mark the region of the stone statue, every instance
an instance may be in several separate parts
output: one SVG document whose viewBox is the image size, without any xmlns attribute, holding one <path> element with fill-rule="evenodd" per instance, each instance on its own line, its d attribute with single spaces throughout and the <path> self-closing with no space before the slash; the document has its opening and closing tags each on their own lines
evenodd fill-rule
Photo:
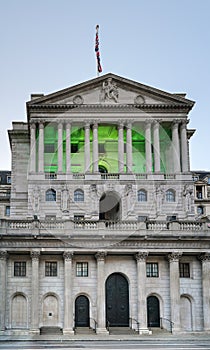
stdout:
<svg viewBox="0 0 210 350">
<path fill-rule="evenodd" d="M 108 82 L 103 82 L 102 86 L 101 95 L 101 101 L 103 101 L 103 102 L 107 100 L 115 100 L 113 101 L 118 102 L 118 98 L 119 94 L 118 89 L 116 83 L 112 82 L 112 78 L 108 78 L 107 81 Z"/>
<path fill-rule="evenodd" d="M 163 200 L 164 192 L 160 185 L 158 185 L 157 184 L 155 193 L 156 195 L 156 207 L 157 213 L 160 213 L 161 212 Z"/>
<path fill-rule="evenodd" d="M 69 192 L 67 188 L 68 187 L 64 187 L 62 190 L 62 211 L 64 212 L 68 212 L 68 208 L 69 196 Z"/>
<path fill-rule="evenodd" d="M 90 184 L 90 196 L 92 200 L 92 212 L 93 214 L 97 213 L 98 203 L 98 199 L 97 188 L 96 184 L 92 184 L 91 186 Z"/>
<path fill-rule="evenodd" d="M 36 187 L 33 193 L 33 209 L 35 214 L 37 214 L 39 210 L 40 198 L 40 191 L 39 187 Z"/>
<path fill-rule="evenodd" d="M 183 191 L 183 198 L 185 198 L 185 209 L 187 213 L 191 213 L 192 211 L 193 190 L 190 186 L 186 185 L 185 184 Z"/>
</svg>

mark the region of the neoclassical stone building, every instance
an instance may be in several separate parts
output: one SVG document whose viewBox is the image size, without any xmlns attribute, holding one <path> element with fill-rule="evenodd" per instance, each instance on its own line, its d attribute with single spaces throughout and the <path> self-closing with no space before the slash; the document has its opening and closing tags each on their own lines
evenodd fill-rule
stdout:
<svg viewBox="0 0 210 350">
<path fill-rule="evenodd" d="M 42 331 L 59 328 L 65 335 L 74 336 L 75 330 L 90 327 L 98 333 L 108 334 L 110 329 L 135 329 L 139 334 L 148 333 L 155 327 L 161 327 L 174 332 L 210 332 L 210 227 L 209 222 L 196 220 L 193 177 L 190 171 L 189 141 L 195 130 L 187 129 L 189 115 L 194 103 L 183 94 L 168 93 L 113 74 L 108 74 L 48 95 L 33 94 L 27 105 L 27 122 L 14 122 L 9 134 L 12 156 L 10 216 L 1 220 L 0 263 L 0 281 L 1 295 L 0 312 L 1 334 L 38 334 Z"/>
</svg>

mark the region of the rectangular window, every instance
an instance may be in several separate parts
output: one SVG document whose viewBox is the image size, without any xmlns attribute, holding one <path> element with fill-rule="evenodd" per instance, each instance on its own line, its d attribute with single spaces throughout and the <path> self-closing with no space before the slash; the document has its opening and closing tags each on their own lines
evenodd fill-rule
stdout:
<svg viewBox="0 0 210 350">
<path fill-rule="evenodd" d="M 76 265 L 76 276 L 79 277 L 87 277 L 88 275 L 88 263 L 86 262 L 78 262 Z"/>
<path fill-rule="evenodd" d="M 79 149 L 78 144 L 73 144 L 72 142 L 71 147 L 71 153 L 77 153 Z"/>
<path fill-rule="evenodd" d="M 180 263 L 179 266 L 180 277 L 182 278 L 182 277 L 186 278 L 190 278 L 190 264 L 188 263 Z"/>
<path fill-rule="evenodd" d="M 158 263 L 147 263 L 146 266 L 146 273 L 147 277 L 159 277 Z"/>
<path fill-rule="evenodd" d="M 98 146 L 98 152 L 101 153 L 105 153 L 105 144 L 103 143 L 99 143 Z"/>
<path fill-rule="evenodd" d="M 52 262 L 53 261 L 49 262 L 45 262 L 45 276 L 50 277 L 58 276 L 57 275 L 57 262 Z"/>
<path fill-rule="evenodd" d="M 26 262 L 24 261 L 17 261 L 19 262 L 14 262 L 14 276 L 19 277 L 25 277 L 26 275 Z"/>
<path fill-rule="evenodd" d="M 11 184 L 11 176 L 8 175 L 7 178 L 7 183 L 10 184 Z"/>
<path fill-rule="evenodd" d="M 5 209 L 5 214 L 6 216 L 10 216 L 10 206 L 6 206 Z"/>
<path fill-rule="evenodd" d="M 49 144 L 45 144 L 44 147 L 44 152 L 47 153 L 55 153 L 55 147 L 54 143 L 51 144 L 50 142 Z"/>
<path fill-rule="evenodd" d="M 83 221 L 84 219 L 84 215 L 74 215 L 74 221 Z"/>
</svg>

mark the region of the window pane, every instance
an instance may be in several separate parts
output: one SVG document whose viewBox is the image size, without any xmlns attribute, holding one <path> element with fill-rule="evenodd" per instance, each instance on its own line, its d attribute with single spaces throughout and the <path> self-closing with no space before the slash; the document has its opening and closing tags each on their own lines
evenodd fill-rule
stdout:
<svg viewBox="0 0 210 350">
<path fill-rule="evenodd" d="M 147 277 L 159 277 L 158 263 L 147 263 L 146 266 L 146 273 Z"/>
<path fill-rule="evenodd" d="M 57 276 L 57 262 L 45 262 L 45 276 L 51 276 L 49 277 L 56 276 Z"/>
<path fill-rule="evenodd" d="M 79 277 L 87 277 L 88 275 L 88 263 L 86 262 L 78 262 L 76 265 L 76 276 Z"/>
<path fill-rule="evenodd" d="M 26 276 L 26 262 L 25 262 L 19 261 L 21 262 L 14 262 L 14 276 L 20 276 L 18 277 Z"/>
<path fill-rule="evenodd" d="M 190 276 L 190 264 L 188 263 L 180 263 L 179 266 L 180 273 L 180 277 L 182 277 L 189 278 Z"/>
<path fill-rule="evenodd" d="M 83 202 L 84 200 L 84 192 L 81 190 L 79 189 L 75 191 L 74 194 L 74 201 L 77 202 Z"/>
</svg>

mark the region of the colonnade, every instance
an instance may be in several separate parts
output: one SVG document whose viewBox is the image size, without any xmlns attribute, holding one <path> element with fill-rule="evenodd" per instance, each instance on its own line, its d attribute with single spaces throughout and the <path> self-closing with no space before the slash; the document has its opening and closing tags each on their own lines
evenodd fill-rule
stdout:
<svg viewBox="0 0 210 350">
<path fill-rule="evenodd" d="M 146 298 L 146 264 L 148 252 L 144 251 L 138 251 L 135 255 L 137 270 L 137 316 L 140 326 L 139 333 L 148 333 L 147 323 Z M 73 251 L 67 250 L 63 252 L 64 266 L 64 309 L 63 334 L 73 334 L 74 323 L 73 314 L 73 296 L 71 292 L 73 283 L 72 276 L 72 271 Z M 173 330 L 178 332 L 180 329 L 180 289 L 179 266 L 179 261 L 181 254 L 177 252 L 168 254 L 169 267 L 170 289 L 171 319 L 174 323 Z M 106 252 L 100 251 L 95 256 L 97 264 L 97 333 L 107 333 L 106 325 L 105 306 L 105 282 Z M 30 254 L 32 262 L 31 277 L 31 318 L 30 329 L 31 333 L 39 333 L 39 314 L 38 310 L 39 300 L 39 278 L 40 274 L 39 270 L 40 250 L 32 250 Z M 199 256 L 202 266 L 202 282 L 203 304 L 203 313 L 204 331 L 210 331 L 210 304 L 209 295 L 210 283 L 209 279 L 210 271 L 210 253 L 204 253 Z M 7 251 L 1 249 L 0 254 L 0 294 L 1 298 L 0 309 L 0 334 L 4 333 L 6 324 L 7 296 L 7 272 L 8 266 L 7 261 L 9 256 Z"/>
<path fill-rule="evenodd" d="M 152 173 L 153 159 L 154 157 L 154 172 L 159 173 L 161 169 L 160 164 L 160 132 L 161 120 L 154 120 L 148 119 L 144 121 L 146 164 L 146 173 Z M 174 120 L 171 125 L 172 129 L 173 160 L 174 166 L 174 173 L 186 172 L 189 171 L 187 134 L 186 121 Z M 97 174 L 98 170 L 99 155 L 98 148 L 98 130 L 99 122 L 95 121 L 91 125 L 88 121 L 84 123 L 85 137 L 85 153 L 84 158 L 85 168 L 85 172 L 89 174 L 92 165 L 92 172 Z M 39 136 L 37 141 L 36 136 L 36 122 L 31 122 L 30 127 L 30 171 L 42 173 L 44 172 L 44 127 L 45 125 L 43 121 L 38 121 L 38 130 Z M 124 127 L 126 130 L 126 172 L 131 174 L 132 170 L 132 128 L 136 126 L 134 122 L 127 122 L 125 123 L 120 120 L 115 122 L 118 127 L 118 173 L 124 173 Z M 63 133 L 64 127 L 66 132 L 66 173 L 69 173 L 71 169 L 71 128 L 72 124 L 70 122 L 60 121 L 57 123 L 58 135 L 58 173 L 62 173 L 63 169 Z M 93 138 L 92 147 L 92 163 L 91 160 L 90 135 L 90 129 L 92 125 Z M 37 155 L 36 149 L 38 148 L 38 159 L 36 159 Z M 38 169 L 36 169 L 36 164 L 38 164 Z"/>
</svg>

